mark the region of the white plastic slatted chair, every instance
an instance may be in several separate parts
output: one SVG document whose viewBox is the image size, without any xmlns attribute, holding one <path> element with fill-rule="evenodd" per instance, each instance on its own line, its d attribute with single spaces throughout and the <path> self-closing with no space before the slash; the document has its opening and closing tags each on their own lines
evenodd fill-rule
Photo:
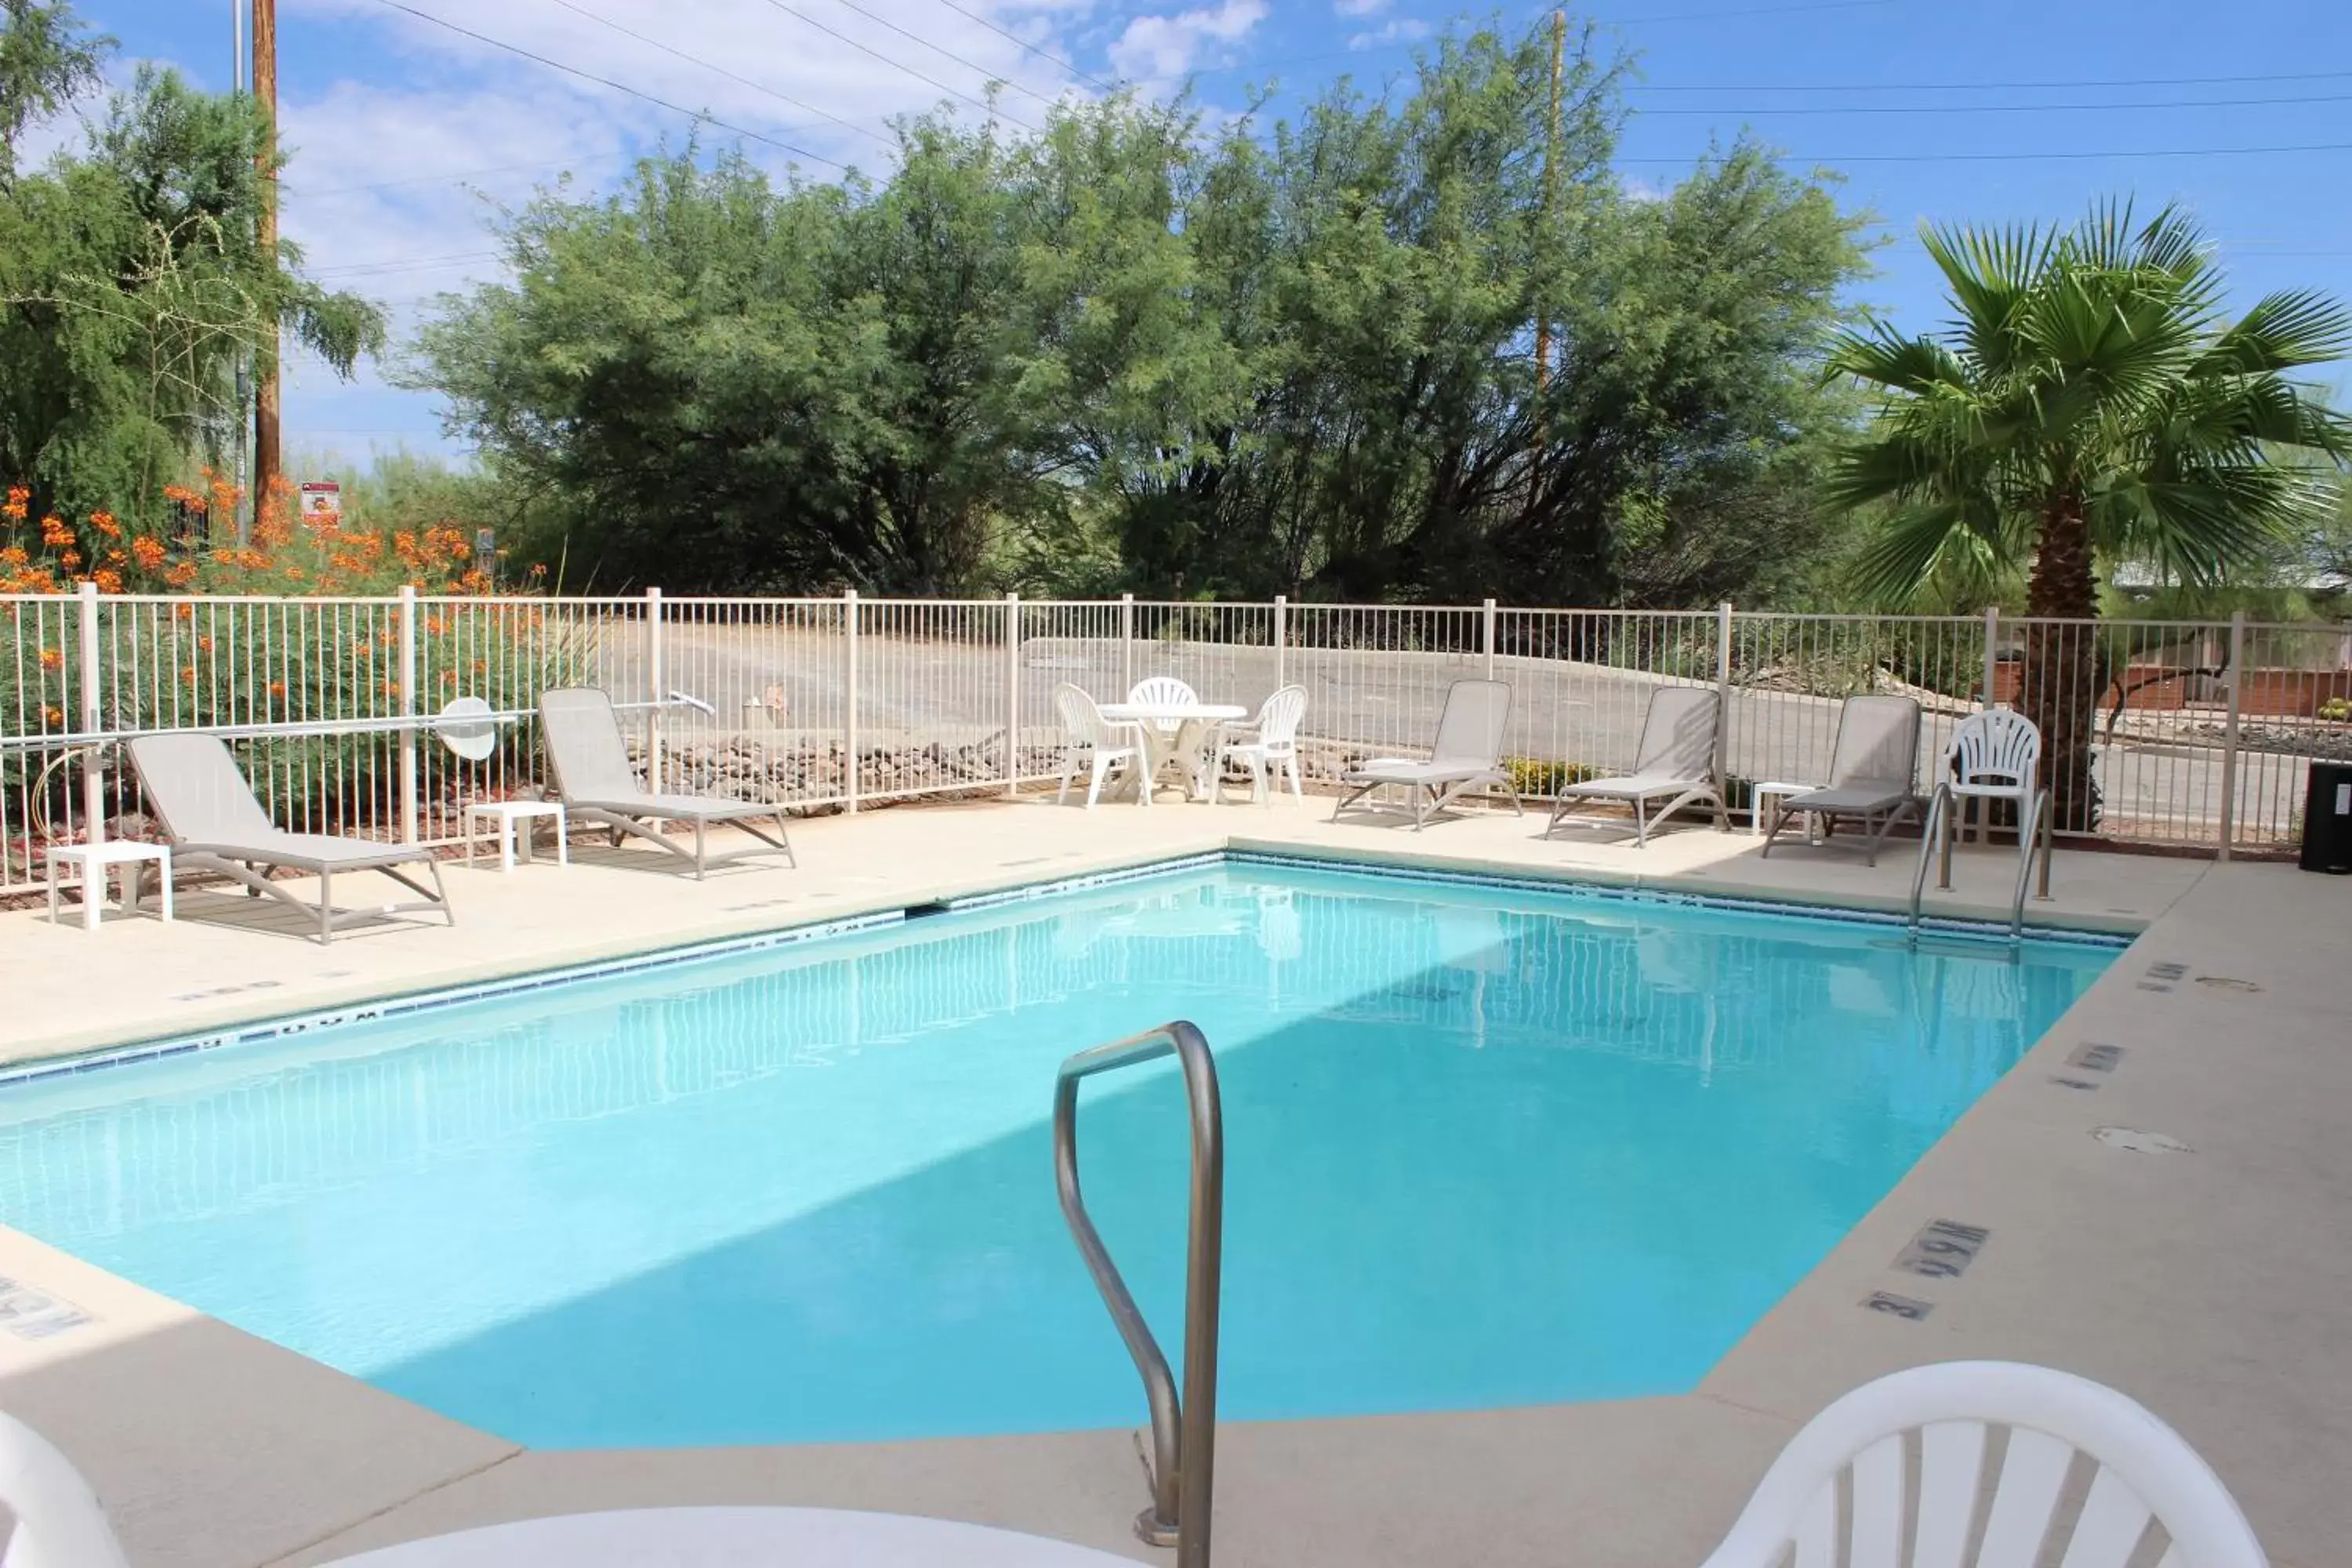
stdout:
<svg viewBox="0 0 2352 1568">
<path fill-rule="evenodd" d="M 1225 766 L 1230 760 L 1245 767 L 1251 775 L 1253 800 L 1270 805 L 1269 776 L 1279 769 L 1286 772 L 1294 797 L 1303 803 L 1303 781 L 1296 746 L 1296 735 L 1303 718 L 1308 694 L 1303 686 L 1287 685 L 1269 696 L 1247 728 L 1248 734 L 1223 741 L 1219 746 L 1211 774 L 1222 795 Z"/>
<path fill-rule="evenodd" d="M 0 1413 L 0 1500 L 16 1521 L 0 1556 L 6 1568 L 127 1568 L 125 1556 L 93 1491 L 66 1456 L 28 1426 Z"/>
<path fill-rule="evenodd" d="M 1195 690 L 1181 679 L 1171 676 L 1154 676 L 1135 683 L 1128 694 L 1127 702 L 1131 705 L 1172 706 L 1196 706 L 1200 700 Z M 1150 721 L 1162 734 L 1172 734 L 1181 727 L 1181 721 L 1171 719 Z"/>
<path fill-rule="evenodd" d="M 1052 703 L 1066 734 L 1055 804 L 1063 804 L 1083 759 L 1090 770 L 1085 806 L 1091 810 L 1097 800 L 1106 773 L 1120 766 L 1139 776 L 1144 767 L 1144 751 L 1137 726 L 1113 723 L 1104 718 L 1093 698 L 1079 687 L 1066 681 L 1054 688 Z M 1139 791 L 1143 805 L 1150 806 L 1151 791 L 1146 786 Z"/>
<path fill-rule="evenodd" d="M 2031 720 L 2011 709 L 1989 709 L 1965 717 L 1956 727 L 1946 752 L 1944 784 L 1954 802 L 2007 800 L 2014 803 L 2022 854 L 2032 854 L 2032 815 L 2039 790 L 2038 778 L 2042 736 Z M 1954 826 L 1947 816 L 1941 832 L 1949 836 Z"/>
<path fill-rule="evenodd" d="M 1878 1379 L 1832 1403 L 1801 1429 L 1775 1461 L 1723 1543 L 1702 1568 L 2031 1568 L 2049 1561 L 2066 1568 L 2126 1568 L 2153 1526 L 2167 1541 L 2158 1568 L 2266 1568 L 2267 1561 L 2244 1515 L 2213 1470 L 2166 1424 L 2120 1392 L 2054 1369 L 2000 1362 L 1958 1362 L 1916 1368 Z M 2097 1467 L 2065 1540 L 2048 1541 L 2077 1454 Z M 1988 1500 L 1982 1494 L 1990 1428 L 2007 1427 L 2006 1450 Z M 1839 1548 L 1841 1478 L 1848 1476 L 1847 1542 Z M 1909 1495 L 1911 1433 L 1917 1433 L 1917 1494 Z"/>
</svg>

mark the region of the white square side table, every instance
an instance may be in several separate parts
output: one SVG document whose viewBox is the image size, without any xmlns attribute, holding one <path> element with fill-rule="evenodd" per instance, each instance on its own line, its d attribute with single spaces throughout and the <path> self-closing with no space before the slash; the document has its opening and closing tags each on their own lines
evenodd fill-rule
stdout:
<svg viewBox="0 0 2352 1568">
<path fill-rule="evenodd" d="M 565 809 L 561 800 L 513 800 L 469 803 L 465 809 L 465 863 L 471 867 L 475 858 L 478 827 L 486 822 L 495 824 L 499 839 L 501 874 L 511 872 L 517 859 L 516 846 L 520 835 L 524 863 L 532 860 L 530 829 L 519 826 L 541 817 L 554 821 L 560 866 L 569 868 L 568 834 Z"/>
<path fill-rule="evenodd" d="M 1797 796 L 1824 787 L 1817 784 L 1780 782 L 1758 783 L 1753 788 L 1753 809 L 1751 813 L 1751 837 L 1764 835 L 1772 800 Z M 1806 815 L 1807 843 L 1820 843 L 1820 818 L 1809 811 Z"/>
<path fill-rule="evenodd" d="M 126 912 L 137 912 L 131 901 L 131 867 L 151 862 L 160 867 L 160 914 L 165 923 L 173 921 L 171 851 L 167 845 L 119 839 L 94 844 L 57 845 L 47 847 L 46 886 L 48 919 L 55 924 L 58 915 L 59 869 L 64 863 L 79 866 L 84 931 L 97 931 L 110 868 L 122 868 L 123 902 Z"/>
</svg>

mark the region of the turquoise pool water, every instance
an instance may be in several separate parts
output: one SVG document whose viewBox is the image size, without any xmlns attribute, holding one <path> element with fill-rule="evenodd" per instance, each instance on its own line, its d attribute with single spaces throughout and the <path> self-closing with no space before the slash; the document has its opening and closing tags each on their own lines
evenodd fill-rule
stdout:
<svg viewBox="0 0 2352 1568">
<path fill-rule="evenodd" d="M 898 1437 L 1137 1424 L 1141 1394 L 1055 1208 L 1046 1121 L 1055 1066 L 1068 1052 L 1181 1016 L 1199 1022 L 1220 1056 L 1229 1146 L 1223 1414 L 1240 1418 L 1465 1408 L 1685 1390 L 1811 1266 L 2097 974 L 2113 952 L 2067 942 L 1912 953 L 1884 926 L 1235 863 L 244 1046 L 0 1090 L 0 1216 L 12 1226 L 451 1416 L 536 1447 L 643 1446 Z M 1165 1342 L 1180 1334 L 1185 1148 L 1179 1081 L 1166 1064 L 1088 1089 L 1082 1118 L 1089 1205 Z"/>
</svg>

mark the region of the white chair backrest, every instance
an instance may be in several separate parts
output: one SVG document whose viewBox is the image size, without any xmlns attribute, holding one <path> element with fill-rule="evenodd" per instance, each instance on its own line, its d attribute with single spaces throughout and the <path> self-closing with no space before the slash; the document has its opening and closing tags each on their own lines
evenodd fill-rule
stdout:
<svg viewBox="0 0 2352 1568">
<path fill-rule="evenodd" d="M 538 706 L 543 743 L 553 783 L 560 796 L 567 800 L 630 801 L 649 793 L 635 773 L 611 697 L 599 688 L 550 689 L 541 693 Z"/>
<path fill-rule="evenodd" d="M 1303 686 L 1287 685 L 1277 689 L 1268 697 L 1259 710 L 1255 722 L 1258 741 L 1264 744 L 1278 746 L 1293 742 L 1301 723 L 1308 694 Z"/>
<path fill-rule="evenodd" d="M 126 745 L 149 807 L 173 843 L 265 843 L 278 832 L 238 767 L 226 740 L 207 732 L 182 731 L 137 736 Z"/>
<path fill-rule="evenodd" d="M 1095 700 L 1080 687 L 1066 681 L 1055 686 L 1052 695 L 1056 714 L 1070 744 L 1117 749 L 1122 742 L 1102 715 Z"/>
<path fill-rule="evenodd" d="M 1971 786 L 2012 785 L 2022 791 L 2030 790 L 2036 779 L 2042 746 L 2042 734 L 2031 720 L 2012 710 L 1992 709 L 1966 716 L 1955 728 L 1948 752 L 1948 764 L 1953 783 Z"/>
<path fill-rule="evenodd" d="M 1433 763 L 1472 764 L 1491 768 L 1500 763 L 1513 689 L 1505 681 L 1465 679 L 1454 682 L 1448 689 L 1433 743 Z"/>
<path fill-rule="evenodd" d="M 2125 1394 L 2070 1373 L 2009 1362 L 1958 1362 L 1916 1368 L 1885 1376 L 1836 1399 L 1790 1440 L 1706 1568 L 1773 1568 L 1793 1556 L 1794 1568 L 2025 1568 L 2063 1560 L 2063 1568 L 2125 1568 L 2153 1523 L 2168 1540 L 2161 1568 L 2266 1568 L 2267 1561 L 2244 1515 L 2213 1470 L 2166 1424 Z M 2063 1542 L 2046 1542 L 2079 1454 L 2095 1468 Z M 1989 1437 L 1995 1427 L 2007 1430 L 2001 1463 L 1986 1493 Z"/>
<path fill-rule="evenodd" d="M 36 1431 L 13 1418 L 0 1414 L 0 1501 L 15 1518 L 15 1531 L 6 1538 L 4 1560 L 8 1568 L 127 1568 L 125 1556 L 94 1493 L 69 1460 Z"/>
<path fill-rule="evenodd" d="M 1127 700 L 1129 704 L 1148 704 L 1159 706 L 1187 706 L 1199 703 L 1197 693 L 1182 679 L 1171 676 L 1152 676 L 1135 683 L 1129 692 Z M 1170 733 L 1180 728 L 1181 721 L 1173 720 L 1149 721 L 1159 733 Z"/>
<path fill-rule="evenodd" d="M 1712 775 L 1721 710 L 1720 694 L 1714 688 L 1672 687 L 1657 690 L 1651 699 L 1633 774 L 1677 779 L 1704 779 Z"/>
</svg>

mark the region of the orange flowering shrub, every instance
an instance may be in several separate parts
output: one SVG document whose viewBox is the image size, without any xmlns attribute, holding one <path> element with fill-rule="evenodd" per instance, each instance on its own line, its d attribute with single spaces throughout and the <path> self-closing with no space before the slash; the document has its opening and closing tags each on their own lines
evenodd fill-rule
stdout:
<svg viewBox="0 0 2352 1568">
<path fill-rule="evenodd" d="M 87 580 L 104 595 L 189 595 L 163 605 L 131 601 L 108 609 L 101 626 L 107 672 L 100 723 L 108 729 L 241 727 L 390 718 L 407 710 L 429 712 L 456 695 L 479 696 L 499 711 L 530 708 L 547 686 L 572 682 L 592 668 L 588 642 L 544 637 L 541 610 L 529 598 L 495 596 L 489 576 L 477 570 L 471 533 L 452 524 L 378 531 L 333 514 L 299 516 L 290 485 L 272 489 L 242 543 L 219 538 L 211 520 L 230 515 L 243 498 L 233 483 L 208 472 L 203 490 L 171 485 L 163 491 L 184 524 L 173 537 L 136 530 L 105 510 L 74 521 L 53 513 L 34 520 L 30 488 L 11 486 L 0 504 L 0 715 L 47 734 L 79 731 L 82 688 L 76 613 L 70 605 L 7 596 L 71 595 Z M 367 734 L 270 736 L 253 742 L 253 764 L 331 782 L 294 801 L 294 827 L 345 826 L 392 802 L 401 737 L 392 731 Z M 407 648 L 393 599 L 404 585 L 437 599 L 476 598 L 478 605 L 438 605 L 418 616 Z M 32 750 L 0 752 L 0 789 L 24 786 L 47 758 Z"/>
</svg>

